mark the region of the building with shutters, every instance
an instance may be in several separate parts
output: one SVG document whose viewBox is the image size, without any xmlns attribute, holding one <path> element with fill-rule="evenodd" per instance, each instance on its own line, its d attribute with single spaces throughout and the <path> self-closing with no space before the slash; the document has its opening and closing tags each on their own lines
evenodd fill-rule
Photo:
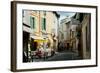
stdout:
<svg viewBox="0 0 100 73">
<path fill-rule="evenodd" d="M 77 37 L 79 40 L 79 44 L 78 48 L 79 54 L 83 59 L 90 59 L 91 57 L 91 24 L 90 26 L 91 22 L 91 14 L 89 13 L 77 13 L 76 15 L 76 19 L 80 21 L 80 24 L 77 29 Z"/>
<path fill-rule="evenodd" d="M 23 19 L 22 17 L 23 23 L 23 52 L 24 50 L 28 57 L 28 51 L 34 51 L 39 47 L 37 46 L 43 45 L 43 44 L 48 42 L 48 39 L 50 43 L 50 47 L 56 51 L 57 49 L 57 45 L 58 41 L 57 39 L 58 33 L 57 35 L 58 31 L 58 22 L 59 14 L 58 16 L 57 12 L 51 11 L 43 11 L 27 10 L 23 10 Z"/>
</svg>

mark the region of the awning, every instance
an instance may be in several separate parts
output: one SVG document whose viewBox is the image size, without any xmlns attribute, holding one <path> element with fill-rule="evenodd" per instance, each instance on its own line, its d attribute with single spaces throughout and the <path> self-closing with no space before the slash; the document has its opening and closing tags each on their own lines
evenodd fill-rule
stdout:
<svg viewBox="0 0 100 73">
<path fill-rule="evenodd" d="M 29 36 L 34 39 L 35 42 L 46 42 L 49 41 L 43 38 L 44 37 L 35 36 Z"/>
<path fill-rule="evenodd" d="M 43 37 L 35 36 L 29 36 L 34 39 L 39 39 L 44 40 Z"/>
<path fill-rule="evenodd" d="M 31 28 L 24 26 L 23 27 L 23 31 L 25 31 L 29 33 L 33 33 L 32 32 Z"/>
<path fill-rule="evenodd" d="M 36 39 L 33 41 L 38 42 L 47 42 L 49 40 L 44 40 Z"/>
</svg>

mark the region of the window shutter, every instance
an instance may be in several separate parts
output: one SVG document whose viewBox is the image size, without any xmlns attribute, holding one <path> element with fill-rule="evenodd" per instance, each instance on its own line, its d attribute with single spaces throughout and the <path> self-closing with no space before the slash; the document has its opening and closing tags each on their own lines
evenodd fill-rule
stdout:
<svg viewBox="0 0 100 73">
<path fill-rule="evenodd" d="M 30 17 L 30 23 L 32 29 L 33 26 L 32 17 Z"/>
<path fill-rule="evenodd" d="M 35 29 L 35 18 L 34 17 L 30 17 L 30 24 L 32 29 Z"/>
<path fill-rule="evenodd" d="M 46 30 L 46 19 L 44 18 L 42 18 L 42 30 Z"/>
</svg>

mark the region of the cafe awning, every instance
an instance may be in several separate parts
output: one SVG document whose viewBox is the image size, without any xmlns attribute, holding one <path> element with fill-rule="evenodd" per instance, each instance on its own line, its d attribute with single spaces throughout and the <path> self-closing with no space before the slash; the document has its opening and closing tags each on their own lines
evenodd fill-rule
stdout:
<svg viewBox="0 0 100 73">
<path fill-rule="evenodd" d="M 38 36 L 29 36 L 34 39 L 35 42 L 47 42 L 47 40 L 42 37 Z"/>
<path fill-rule="evenodd" d="M 43 37 L 37 36 L 29 36 L 34 39 L 39 39 L 43 40 Z"/>
</svg>

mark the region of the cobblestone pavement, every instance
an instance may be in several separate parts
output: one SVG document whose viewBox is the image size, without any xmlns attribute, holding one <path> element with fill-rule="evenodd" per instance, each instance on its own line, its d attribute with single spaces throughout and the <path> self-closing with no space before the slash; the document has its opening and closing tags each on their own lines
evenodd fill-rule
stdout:
<svg viewBox="0 0 100 73">
<path fill-rule="evenodd" d="M 57 52 L 54 56 L 43 58 L 34 58 L 33 62 L 37 62 L 46 61 L 58 61 L 71 60 L 77 60 L 81 59 L 81 56 L 80 58 L 76 52 L 67 51 L 63 51 L 65 52 Z"/>
<path fill-rule="evenodd" d="M 47 61 L 57 61 L 70 60 L 76 60 L 81 59 L 78 55 L 78 54 L 74 52 L 68 52 L 70 51 L 66 52 L 62 52 L 58 53 L 52 57 L 48 58 Z"/>
</svg>

